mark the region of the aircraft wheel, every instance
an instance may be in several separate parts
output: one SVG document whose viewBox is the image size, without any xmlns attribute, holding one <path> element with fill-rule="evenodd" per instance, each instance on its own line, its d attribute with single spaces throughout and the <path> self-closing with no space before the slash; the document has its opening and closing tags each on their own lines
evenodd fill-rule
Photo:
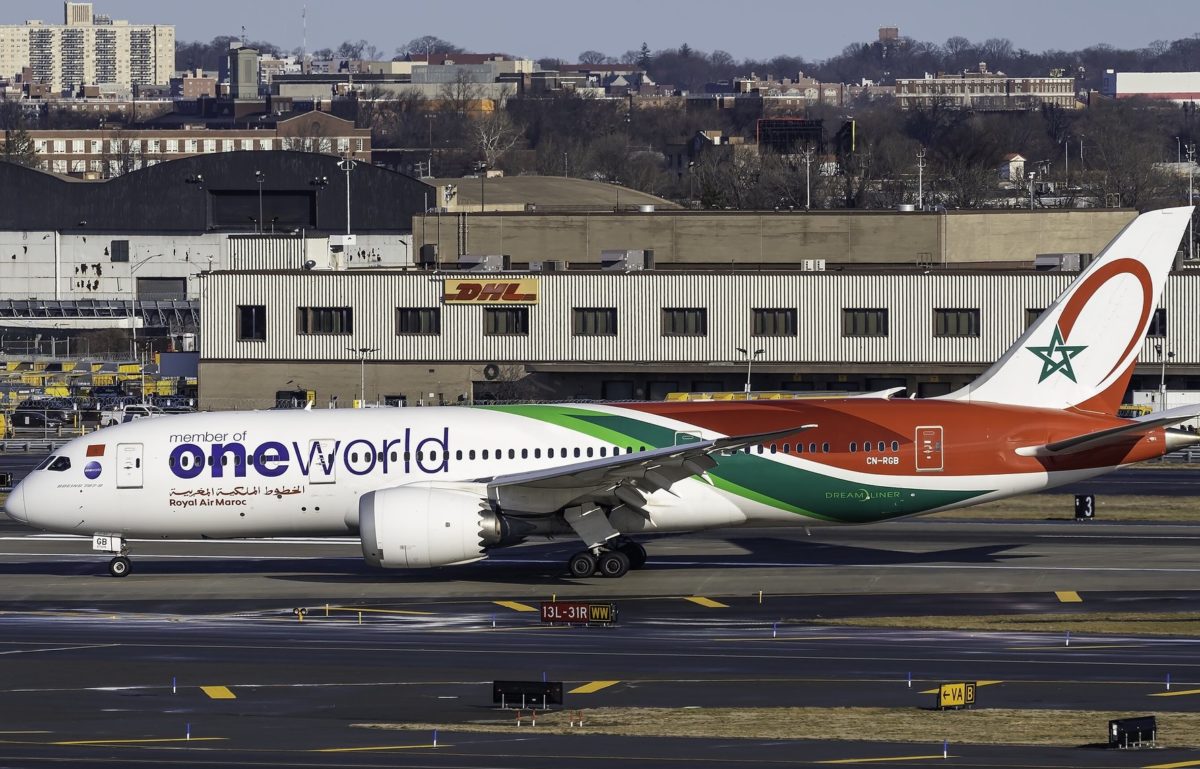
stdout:
<svg viewBox="0 0 1200 769">
<path fill-rule="evenodd" d="M 131 567 L 131 562 L 126 556 L 119 556 L 112 559 L 109 563 L 108 567 L 111 576 L 116 577 L 124 577 L 129 574 Z"/>
<path fill-rule="evenodd" d="M 590 577 L 595 574 L 597 566 L 597 560 L 589 551 L 583 551 L 572 556 L 569 562 L 569 571 L 573 577 L 582 578 Z"/>
<path fill-rule="evenodd" d="M 631 565 L 631 559 L 622 551 L 617 550 L 603 553 L 600 557 L 598 564 L 599 570 L 602 575 L 606 577 L 616 578 L 624 576 L 629 570 Z"/>
<path fill-rule="evenodd" d="M 643 567 L 647 560 L 647 553 L 645 549 L 640 543 L 630 541 L 622 546 L 618 549 L 627 556 L 630 562 L 630 568 L 635 570 Z"/>
</svg>

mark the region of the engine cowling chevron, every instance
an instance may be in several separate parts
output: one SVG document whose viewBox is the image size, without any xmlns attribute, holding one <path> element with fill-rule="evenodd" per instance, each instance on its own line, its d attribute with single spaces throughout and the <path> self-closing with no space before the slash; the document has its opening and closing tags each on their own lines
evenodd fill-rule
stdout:
<svg viewBox="0 0 1200 769">
<path fill-rule="evenodd" d="M 370 492 L 360 497 L 358 518 L 363 554 L 369 564 L 385 568 L 426 568 L 467 563 L 485 558 L 484 547 L 502 541 L 503 524 L 484 498 L 477 494 L 459 489 L 440 488 L 431 484 L 413 484 Z"/>
</svg>

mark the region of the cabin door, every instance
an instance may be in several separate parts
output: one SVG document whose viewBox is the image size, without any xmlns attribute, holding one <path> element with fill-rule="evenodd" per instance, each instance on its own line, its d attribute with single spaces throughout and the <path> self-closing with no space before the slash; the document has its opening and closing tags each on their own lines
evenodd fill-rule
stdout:
<svg viewBox="0 0 1200 769">
<path fill-rule="evenodd" d="M 943 426 L 917 426 L 916 431 L 916 470 L 922 472 L 939 472 L 943 470 Z"/>
</svg>

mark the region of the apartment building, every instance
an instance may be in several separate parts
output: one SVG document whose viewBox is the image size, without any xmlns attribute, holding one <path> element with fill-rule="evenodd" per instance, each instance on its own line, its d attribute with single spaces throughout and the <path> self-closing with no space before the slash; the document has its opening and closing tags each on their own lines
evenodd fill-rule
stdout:
<svg viewBox="0 0 1200 769">
<path fill-rule="evenodd" d="M 272 127 L 241 130 L 186 128 L 178 130 L 149 129 L 145 130 L 108 129 L 94 130 L 32 130 L 28 132 L 38 156 L 38 167 L 46 171 L 83 178 L 111 178 L 145 167 L 180 158 L 221 152 L 287 150 L 349 157 L 356 161 L 371 163 L 371 138 L 369 129 L 355 129 L 353 122 L 321 112 L 308 112 L 279 121 Z"/>
<path fill-rule="evenodd" d="M 902 109 L 927 108 L 935 104 L 984 111 L 1030 110 L 1046 104 L 1072 109 L 1077 106 L 1074 79 L 1070 77 L 1010 77 L 1001 72 L 989 72 L 986 63 L 981 62 L 977 71 L 965 71 L 959 74 L 927 74 L 922 78 L 896 78 L 895 98 Z"/>
<path fill-rule="evenodd" d="M 143 85 L 168 84 L 174 68 L 175 30 L 173 25 L 135 24 L 93 13 L 92 3 L 66 2 L 63 24 L 48 24 L 32 19 L 21 25 L 0 25 L 0 76 L 14 76 L 29 67 L 35 82 L 47 85 L 52 93 L 75 92 L 84 84 L 116 84 L 125 88 Z"/>
</svg>

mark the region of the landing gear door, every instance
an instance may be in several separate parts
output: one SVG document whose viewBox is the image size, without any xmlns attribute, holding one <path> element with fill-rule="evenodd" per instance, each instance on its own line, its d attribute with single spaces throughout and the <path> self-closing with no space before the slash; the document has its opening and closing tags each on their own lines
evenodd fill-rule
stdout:
<svg viewBox="0 0 1200 769">
<path fill-rule="evenodd" d="M 915 436 L 915 445 L 916 471 L 921 472 L 939 472 L 943 470 L 943 426 L 917 426 Z"/>
<path fill-rule="evenodd" d="M 331 439 L 315 439 L 310 441 L 308 455 L 309 464 L 307 476 L 309 484 L 331 484 L 336 482 L 336 456 L 337 442 Z"/>
<path fill-rule="evenodd" d="M 116 445 L 116 488 L 143 488 L 143 445 L 139 443 L 122 443 Z"/>
</svg>

